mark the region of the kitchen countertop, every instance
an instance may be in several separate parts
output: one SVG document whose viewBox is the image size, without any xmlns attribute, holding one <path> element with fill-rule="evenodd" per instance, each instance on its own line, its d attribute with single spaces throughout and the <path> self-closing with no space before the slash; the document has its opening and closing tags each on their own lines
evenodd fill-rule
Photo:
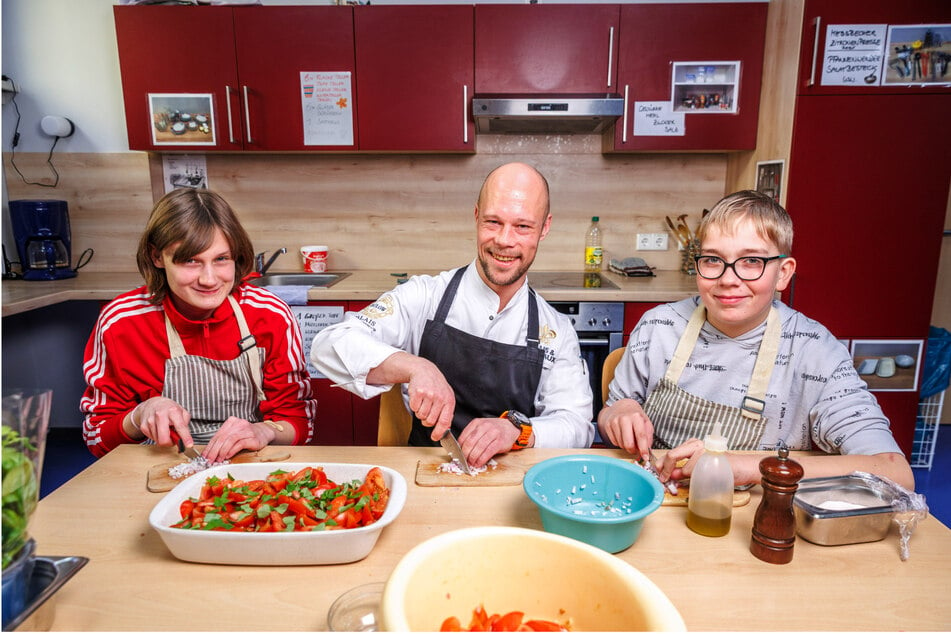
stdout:
<svg viewBox="0 0 951 634">
<path fill-rule="evenodd" d="M 195 564 L 174 559 L 148 521 L 148 515 L 163 495 L 146 491 L 148 468 L 171 459 L 172 449 L 125 444 L 99 460 L 41 501 L 29 527 L 40 556 L 87 556 L 91 561 L 54 595 L 53 630 L 88 631 L 325 631 L 327 611 L 337 596 L 358 585 L 385 581 L 403 554 L 422 541 L 450 530 L 475 526 L 508 526 L 542 529 L 537 510 L 519 486 L 417 486 L 414 481 L 418 461 L 446 456 L 440 448 L 386 447 L 288 447 L 293 462 L 343 462 L 384 465 L 399 471 L 408 483 L 408 498 L 399 518 L 384 529 L 373 551 L 363 560 L 345 565 L 269 567 Z M 918 525 L 910 541 L 910 559 L 900 561 L 898 532 L 894 524 L 884 541 L 824 548 L 797 538 L 792 563 L 777 566 L 757 560 L 749 551 L 751 527 L 762 492 L 754 486 L 751 503 L 735 509 L 730 534 L 716 539 L 693 534 L 685 525 L 686 507 L 664 506 L 648 517 L 636 543 L 616 556 L 634 566 L 660 587 L 681 613 L 689 631 L 885 631 L 946 630 L 951 622 L 951 603 L 939 599 L 941 590 L 951 585 L 951 530 L 930 516 Z M 498 457 L 506 467 L 524 469 L 541 460 L 566 453 L 587 453 L 626 458 L 623 451 L 598 449 L 566 450 L 532 448 Z"/>
<path fill-rule="evenodd" d="M 81 272 L 74 278 L 50 281 L 3 280 L 0 286 L 2 293 L 2 316 L 9 316 L 61 302 L 75 300 L 110 300 L 119 294 L 143 284 L 142 277 L 136 272 L 119 272 L 113 273 Z M 678 300 L 697 294 L 695 279 L 676 271 L 657 271 L 656 277 L 627 278 L 607 271 L 601 274 L 617 285 L 618 289 L 601 288 L 595 289 L 573 288 L 536 288 L 547 301 L 587 301 L 666 302 Z M 329 288 L 311 288 L 308 293 L 308 301 L 323 301 L 373 300 L 397 284 L 390 271 L 361 270 L 352 271 L 350 275 Z M 404 271 L 411 275 L 420 271 Z"/>
</svg>

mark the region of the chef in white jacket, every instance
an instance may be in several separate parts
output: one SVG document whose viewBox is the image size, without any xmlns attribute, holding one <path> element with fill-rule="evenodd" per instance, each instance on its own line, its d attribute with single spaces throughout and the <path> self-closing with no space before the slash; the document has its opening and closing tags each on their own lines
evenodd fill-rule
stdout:
<svg viewBox="0 0 951 634">
<path fill-rule="evenodd" d="M 510 163 L 493 170 L 484 181 L 474 212 L 477 232 L 477 257 L 469 265 L 434 276 L 414 276 L 359 313 L 347 313 L 344 320 L 320 332 L 313 341 L 311 357 L 315 366 L 335 383 L 367 400 L 401 383 L 405 402 L 414 417 L 408 444 L 420 446 L 434 445 L 451 426 L 471 467 L 481 467 L 496 455 L 525 447 L 588 447 L 593 439 L 592 394 L 578 339 L 568 317 L 556 311 L 530 288 L 527 275 L 540 243 L 550 229 L 548 183 L 538 171 L 523 163 Z M 501 418 L 504 411 L 518 413 Z"/>
</svg>

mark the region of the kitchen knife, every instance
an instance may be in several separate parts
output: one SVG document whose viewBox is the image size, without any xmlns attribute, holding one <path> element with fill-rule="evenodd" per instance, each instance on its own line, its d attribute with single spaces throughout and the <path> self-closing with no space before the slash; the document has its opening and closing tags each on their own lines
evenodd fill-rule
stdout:
<svg viewBox="0 0 951 634">
<path fill-rule="evenodd" d="M 178 452 L 191 460 L 198 460 L 205 461 L 204 457 L 193 446 L 185 448 L 183 441 L 176 431 L 170 428 L 170 435 L 173 441 L 177 442 Z"/>
<path fill-rule="evenodd" d="M 460 445 L 449 429 L 440 440 L 440 444 L 459 465 L 467 475 L 471 475 L 471 469 L 463 452 Z"/>
</svg>

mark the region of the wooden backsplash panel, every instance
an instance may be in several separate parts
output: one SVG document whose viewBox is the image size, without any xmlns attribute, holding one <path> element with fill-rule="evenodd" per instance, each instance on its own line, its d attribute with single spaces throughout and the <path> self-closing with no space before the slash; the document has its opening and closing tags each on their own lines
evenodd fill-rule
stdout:
<svg viewBox="0 0 951 634">
<path fill-rule="evenodd" d="M 726 162 L 725 155 L 601 155 L 598 137 L 487 137 L 479 137 L 478 155 L 235 154 L 206 156 L 209 184 L 234 206 L 260 252 L 287 246 L 289 254 L 278 258 L 274 271 L 300 270 L 299 247 L 305 244 L 328 244 L 331 269 L 374 269 L 407 271 L 448 268 L 468 262 L 474 255 L 474 203 L 484 177 L 492 168 L 509 161 L 523 161 L 538 167 L 550 180 L 553 218 L 552 231 L 540 247 L 535 266 L 539 269 L 581 270 L 584 234 L 593 214 L 601 216 L 607 257 L 638 255 L 660 269 L 679 269 L 679 253 L 673 245 L 667 252 L 635 252 L 635 233 L 665 231 L 664 215 L 688 214 L 694 227 L 703 208 L 712 206 L 724 193 Z M 54 160 L 62 178 L 56 190 L 22 184 L 7 164 L 7 182 L 9 198 L 61 198 L 69 201 L 74 243 L 74 260 L 85 247 L 93 247 L 97 254 L 87 270 L 135 270 L 134 249 L 154 199 L 162 196 L 161 155 L 125 154 L 60 154 Z M 28 174 L 45 173 L 45 154 L 17 154 L 17 164 Z"/>
</svg>

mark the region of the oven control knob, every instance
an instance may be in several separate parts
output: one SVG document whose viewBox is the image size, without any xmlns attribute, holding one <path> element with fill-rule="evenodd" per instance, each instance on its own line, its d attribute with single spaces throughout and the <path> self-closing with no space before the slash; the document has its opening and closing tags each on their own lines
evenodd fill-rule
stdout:
<svg viewBox="0 0 951 634">
<path fill-rule="evenodd" d="M 589 318 L 587 322 L 588 325 L 592 327 L 597 325 L 597 321 L 596 318 Z"/>
<path fill-rule="evenodd" d="M 611 319 L 609 318 L 605 318 L 602 323 L 603 323 L 603 326 L 608 327 L 610 327 L 611 323 Z"/>
</svg>

